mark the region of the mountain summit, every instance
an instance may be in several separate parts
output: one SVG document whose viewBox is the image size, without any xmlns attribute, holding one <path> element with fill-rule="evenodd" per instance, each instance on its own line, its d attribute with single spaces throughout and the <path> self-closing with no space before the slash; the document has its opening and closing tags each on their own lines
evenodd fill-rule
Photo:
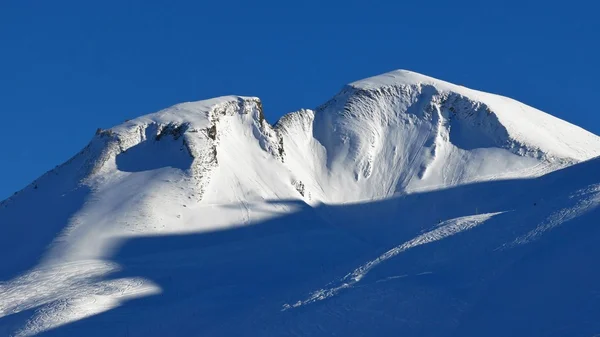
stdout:
<svg viewBox="0 0 600 337">
<path fill-rule="evenodd" d="M 226 96 L 203 101 L 183 103 L 106 130 L 99 129 L 84 150 L 0 204 L 0 332 L 9 335 L 164 336 L 378 335 L 438 336 L 573 335 L 598 332 L 598 305 L 593 303 L 594 280 L 600 280 L 598 271 L 583 275 L 576 262 L 593 261 L 600 253 L 592 244 L 599 232 L 592 222 L 600 202 L 599 157 L 600 137 L 512 99 L 462 87 L 409 71 L 399 70 L 348 84 L 324 105 L 287 114 L 272 126 L 265 119 L 261 102 L 257 97 Z M 543 304 L 551 293 L 556 305 Z"/>
</svg>

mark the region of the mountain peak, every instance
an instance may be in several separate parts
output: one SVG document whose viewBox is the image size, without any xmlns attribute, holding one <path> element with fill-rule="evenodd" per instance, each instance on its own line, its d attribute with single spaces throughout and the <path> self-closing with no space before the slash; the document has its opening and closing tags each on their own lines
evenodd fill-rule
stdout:
<svg viewBox="0 0 600 337">
<path fill-rule="evenodd" d="M 600 155 L 600 138 L 576 126 L 509 98 L 470 89 L 406 70 L 398 70 L 355 82 L 346 86 L 333 98 L 312 112 L 298 112 L 291 118 L 281 118 L 287 153 L 300 152 L 303 159 L 296 164 L 301 165 L 309 158 L 319 157 L 308 165 L 322 172 L 311 184 L 315 189 L 328 190 L 326 200 L 335 201 L 360 200 L 384 197 L 393 194 L 492 179 L 505 179 L 518 176 L 535 176 Z M 299 149 L 287 149 L 288 145 L 298 143 Z M 286 123 L 296 125 L 295 131 Z"/>
<path fill-rule="evenodd" d="M 127 129 L 134 125 L 149 124 L 153 123 L 158 124 L 189 124 L 190 126 L 200 128 L 210 126 L 208 125 L 221 117 L 218 116 L 232 116 L 237 114 L 248 115 L 257 120 L 264 118 L 260 99 L 256 97 L 251 97 L 228 95 L 204 100 L 181 103 L 172 106 L 152 114 L 145 115 L 127 122 L 121 125 L 111 128 L 115 132 L 119 132 Z"/>
<path fill-rule="evenodd" d="M 393 71 L 356 81 L 349 84 L 349 86 L 359 89 L 367 90 L 371 89 L 375 89 L 388 86 L 405 85 L 416 85 L 420 84 L 431 85 L 446 89 L 451 89 L 460 88 L 460 86 L 419 73 L 408 70 L 398 69 Z"/>
<path fill-rule="evenodd" d="M 413 97 L 408 99 L 407 104 L 411 104 L 418 100 L 423 101 L 437 100 L 434 104 L 449 110 L 447 114 L 452 119 L 456 119 L 458 112 L 470 106 L 474 109 L 482 112 L 486 118 L 478 117 L 474 113 L 465 112 L 470 118 L 481 118 L 478 125 L 485 124 L 491 119 L 497 121 L 491 127 L 505 129 L 510 142 L 515 141 L 530 145 L 551 158 L 564 158 L 568 160 L 579 161 L 587 159 L 596 154 L 596 150 L 589 151 L 589 144 L 595 144 L 591 148 L 596 149 L 598 137 L 578 127 L 532 107 L 507 97 L 475 90 L 411 71 L 400 69 L 354 82 L 348 85 L 351 95 L 362 96 L 361 91 L 370 92 L 369 97 L 380 96 Z M 451 106 L 456 103 L 461 106 Z"/>
</svg>

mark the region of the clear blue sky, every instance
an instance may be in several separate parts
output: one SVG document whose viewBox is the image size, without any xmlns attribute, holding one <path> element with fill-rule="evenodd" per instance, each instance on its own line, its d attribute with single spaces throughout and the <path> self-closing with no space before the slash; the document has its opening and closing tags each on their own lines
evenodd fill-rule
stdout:
<svg viewBox="0 0 600 337">
<path fill-rule="evenodd" d="M 599 6 L 593 1 L 470 1 L 294 1 L 155 1 L 149 0 L 59 1 L 0 0 L 0 199 L 7 197 L 46 171 L 63 162 L 87 144 L 98 127 L 108 128 L 126 119 L 152 112 L 176 103 L 230 94 L 259 96 L 263 100 L 267 118 L 272 122 L 286 112 L 319 105 L 336 93 L 345 83 L 399 68 L 409 69 L 462 85 L 512 97 L 599 134 L 600 122 L 597 100 L 600 89 L 600 33 Z"/>
</svg>

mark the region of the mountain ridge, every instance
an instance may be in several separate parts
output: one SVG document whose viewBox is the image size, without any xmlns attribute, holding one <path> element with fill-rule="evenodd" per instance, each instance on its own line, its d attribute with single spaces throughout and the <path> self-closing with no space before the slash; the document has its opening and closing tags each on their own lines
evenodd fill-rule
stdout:
<svg viewBox="0 0 600 337">
<path fill-rule="evenodd" d="M 581 144 L 559 144 L 557 154 L 535 145 L 531 148 L 523 145 L 519 138 L 526 137 L 528 132 L 509 132 L 498 118 L 497 112 L 484 102 L 491 97 L 497 100 L 507 100 L 517 104 L 519 109 L 523 110 L 522 117 L 533 112 L 537 114 L 541 112 L 508 98 L 470 89 L 410 71 L 401 69 L 350 83 L 343 87 L 332 99 L 313 110 L 303 109 L 285 114 L 271 125 L 265 120 L 260 99 L 256 97 L 234 96 L 224 96 L 206 100 L 178 104 L 155 113 L 139 117 L 120 125 L 105 130 L 99 129 L 95 137 L 84 149 L 67 161 L 71 162 L 81 153 L 96 147 L 97 137 L 116 137 L 103 146 L 112 147 L 111 142 L 116 142 L 121 152 L 149 137 L 161 138 L 161 133 L 173 127 L 181 127 L 178 132 L 202 133 L 208 136 L 217 137 L 218 114 L 228 115 L 249 113 L 245 104 L 255 104 L 255 111 L 252 117 L 257 123 L 259 129 L 269 134 L 261 142 L 261 147 L 274 156 L 284 160 L 285 145 L 279 131 L 296 132 L 288 130 L 294 125 L 291 120 L 300 119 L 305 123 L 314 123 L 315 116 L 326 114 L 327 107 L 348 99 L 350 106 L 356 101 L 363 99 L 375 100 L 377 95 L 389 96 L 408 95 L 417 88 L 418 93 L 431 102 L 418 102 L 422 104 L 434 103 L 440 106 L 443 117 L 437 117 L 432 114 L 427 118 L 449 119 L 460 118 L 461 112 L 471 118 L 477 118 L 478 114 L 495 117 L 494 123 L 488 123 L 487 127 L 503 128 L 502 132 L 507 139 L 503 142 L 496 140 L 482 140 L 483 147 L 506 147 L 514 153 L 521 155 L 537 157 L 544 160 L 559 161 L 558 166 L 568 165 L 600 155 L 600 151 L 596 150 L 591 154 L 581 150 Z M 583 142 L 594 142 L 593 147 L 600 147 L 598 137 L 578 127 L 558 119 L 553 116 L 543 114 L 546 119 L 556 121 L 568 126 L 569 131 L 586 133 Z M 156 131 L 151 135 L 142 135 L 150 125 L 155 125 Z M 88 174 L 101 167 L 108 158 L 99 160 Z M 480 101 L 475 101 L 467 95 L 484 98 Z M 190 128 L 190 120 L 192 120 L 199 125 Z M 544 141 L 553 136 L 543 134 Z M 216 153 L 216 147 L 211 145 L 211 151 Z M 406 114 L 420 112 L 406 110 Z M 346 118 L 357 118 L 350 113 Z M 36 185 L 36 181 L 23 189 Z M 509 121 L 510 126 L 514 126 L 515 121 Z M 440 137 L 452 137 L 451 133 Z M 567 137 L 559 134 L 554 138 Z M 522 107 L 529 108 L 526 114 Z M 192 157 L 191 148 L 186 148 Z M 207 152 L 201 155 L 211 157 Z M 478 119 L 479 127 L 483 118 Z M 471 127 L 469 131 L 479 131 Z M 301 129 L 308 130 L 305 124 Z M 113 149 L 103 151 L 116 152 Z M 54 171 L 58 166 L 44 175 Z M 545 119 L 544 124 L 550 124 Z M 345 106 L 339 111 L 344 111 Z M 437 95 L 441 97 L 432 98 Z"/>
</svg>

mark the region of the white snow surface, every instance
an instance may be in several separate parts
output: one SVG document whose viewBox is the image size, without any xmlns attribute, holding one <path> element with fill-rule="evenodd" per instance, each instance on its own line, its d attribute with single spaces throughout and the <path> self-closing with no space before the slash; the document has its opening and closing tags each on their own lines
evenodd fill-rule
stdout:
<svg viewBox="0 0 600 337">
<path fill-rule="evenodd" d="M 600 192 L 600 137 L 512 99 L 465 88 L 409 71 L 399 70 L 346 85 L 335 97 L 319 107 L 288 113 L 272 126 L 264 118 L 259 98 L 230 96 L 177 105 L 106 130 L 99 129 L 88 147 L 0 204 L 0 336 L 334 336 L 591 336 L 600 333 L 600 274 L 592 266 L 600 255 L 597 243 Z"/>
</svg>

